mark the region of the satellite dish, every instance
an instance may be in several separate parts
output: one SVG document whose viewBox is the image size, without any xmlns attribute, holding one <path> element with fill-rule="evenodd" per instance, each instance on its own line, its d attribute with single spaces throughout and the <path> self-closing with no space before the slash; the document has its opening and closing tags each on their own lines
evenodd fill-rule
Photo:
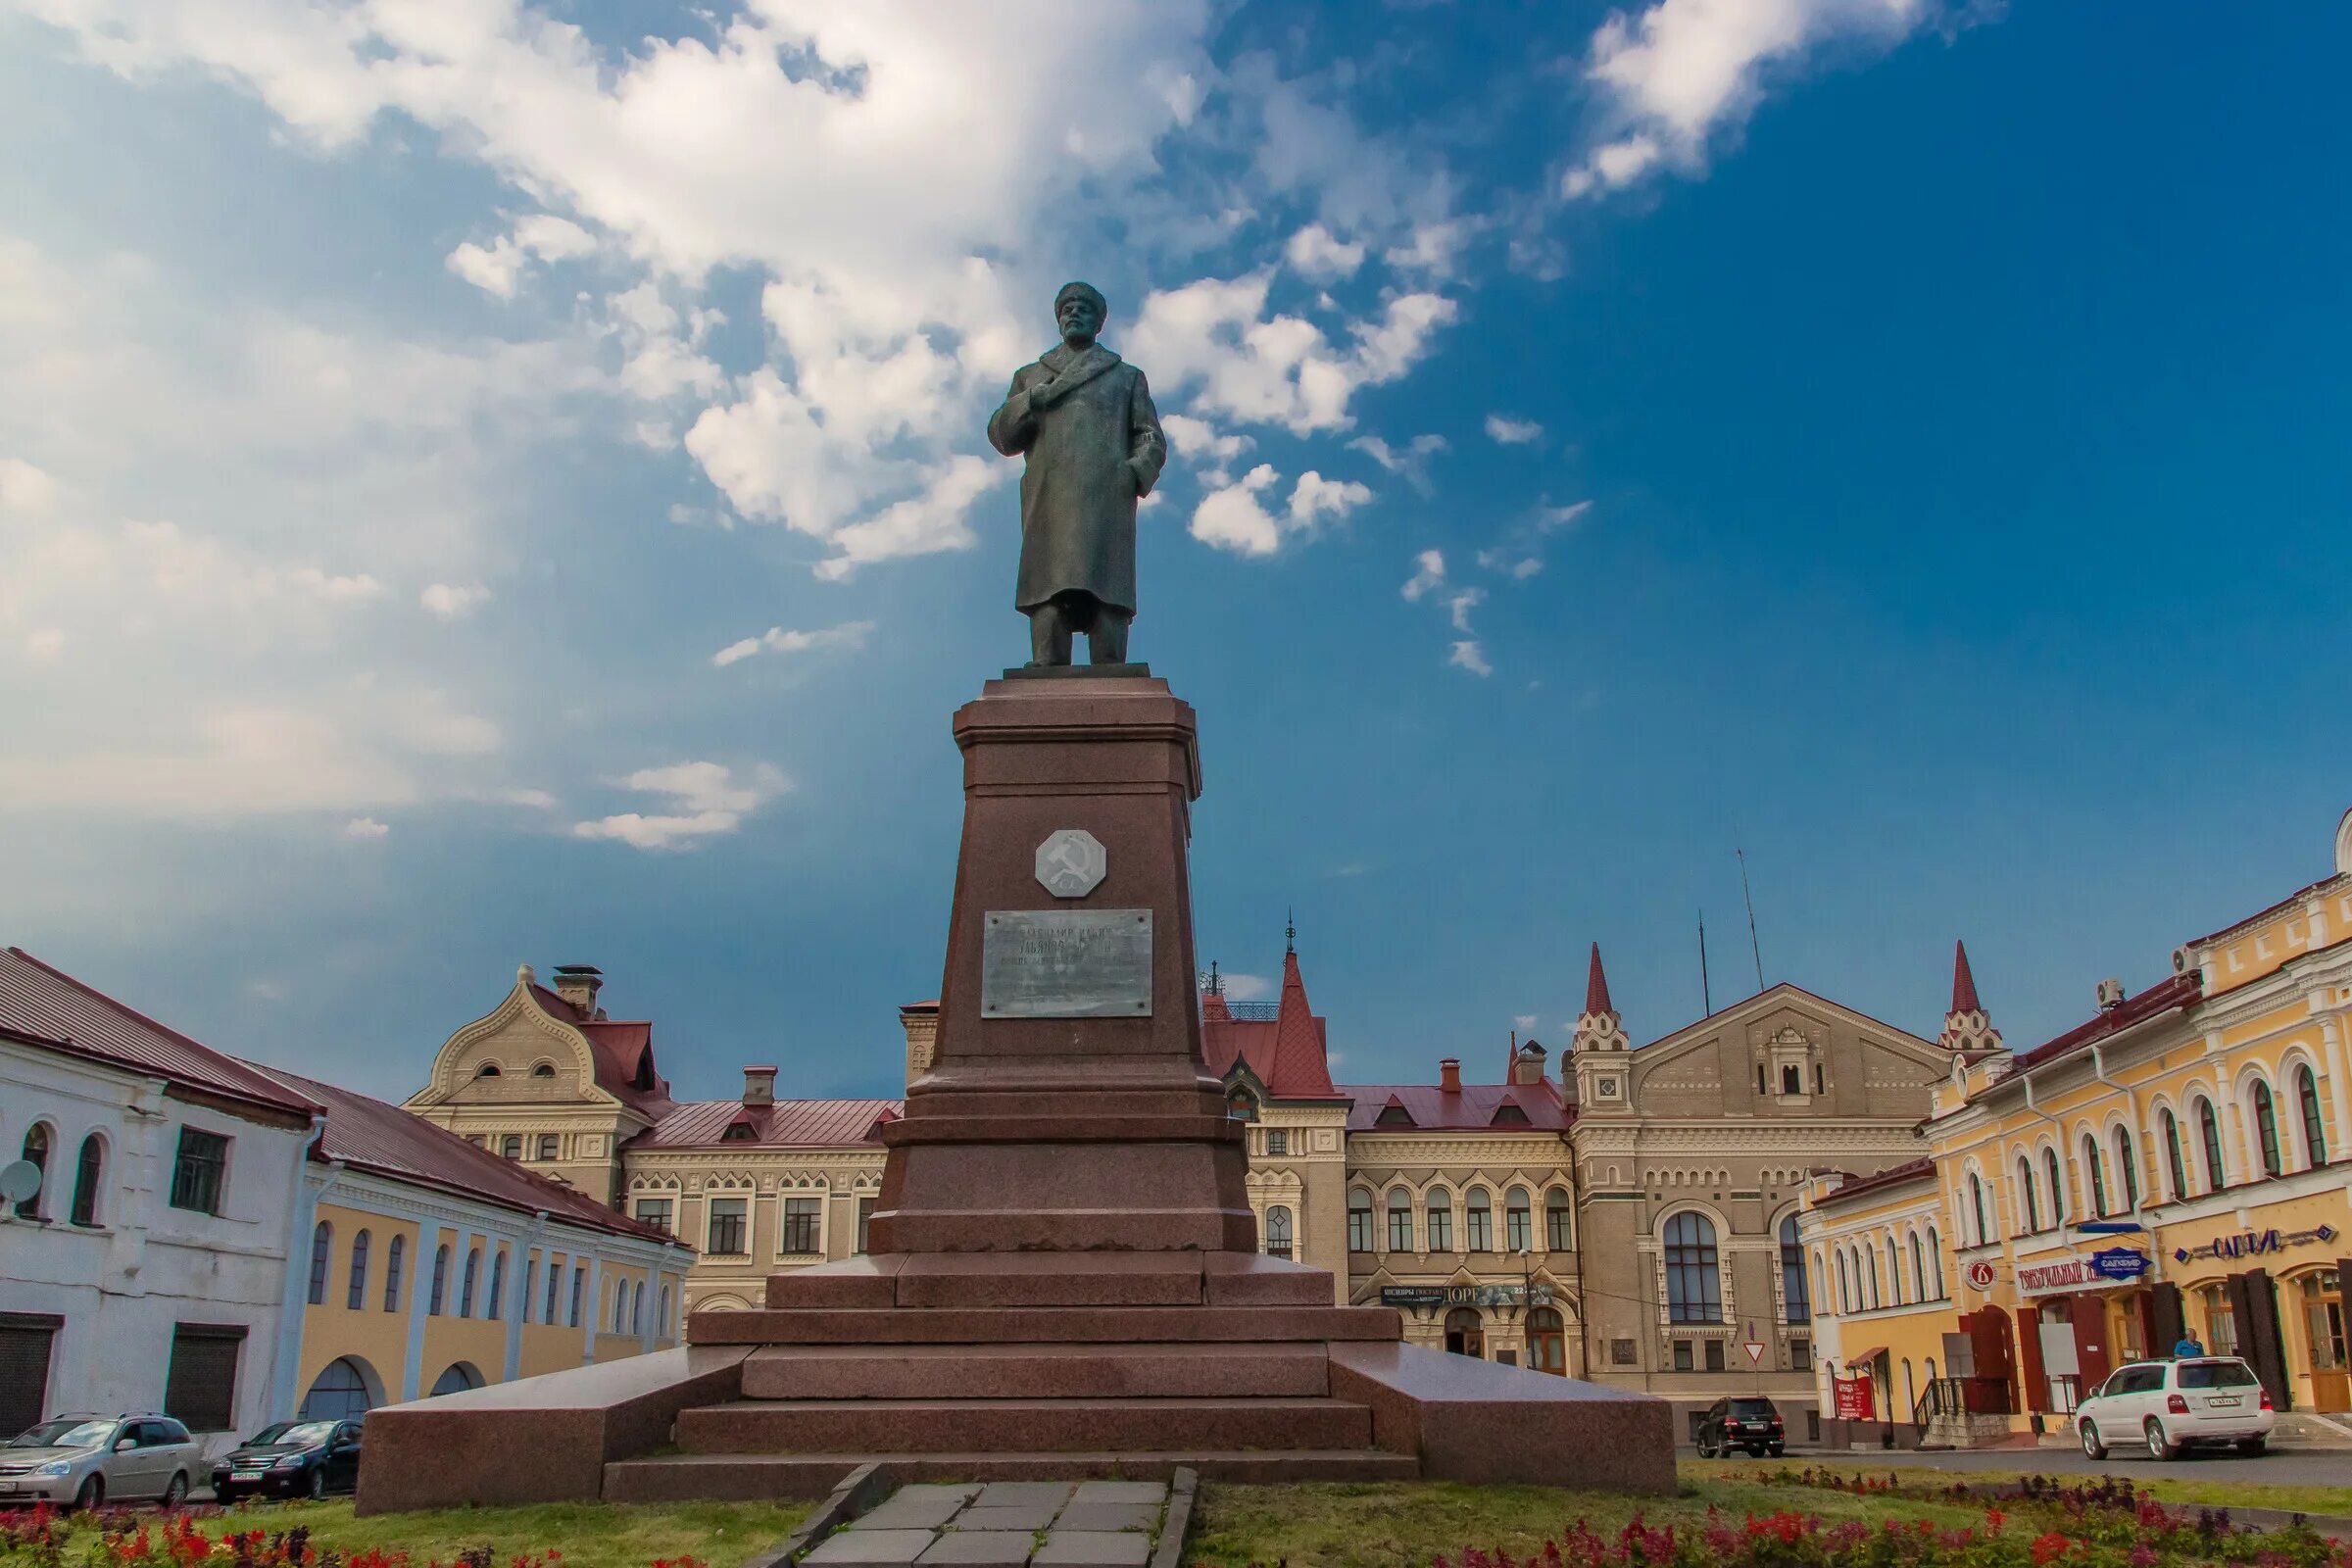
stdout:
<svg viewBox="0 0 2352 1568">
<path fill-rule="evenodd" d="M 32 1199 L 42 1188 L 42 1168 L 28 1160 L 20 1159 L 0 1168 L 0 1200 L 10 1204 L 20 1204 Z"/>
</svg>

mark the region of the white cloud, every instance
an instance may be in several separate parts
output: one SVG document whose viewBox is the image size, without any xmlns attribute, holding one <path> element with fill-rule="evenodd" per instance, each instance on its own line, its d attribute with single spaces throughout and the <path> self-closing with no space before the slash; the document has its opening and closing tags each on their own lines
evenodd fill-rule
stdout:
<svg viewBox="0 0 2352 1568">
<path fill-rule="evenodd" d="M 1507 446 L 1533 444 L 1542 438 L 1544 429 L 1541 423 L 1533 420 L 1509 416 L 1496 413 L 1490 413 L 1485 419 L 1486 432 L 1495 443 Z"/>
<path fill-rule="evenodd" d="M 862 649 L 875 624 L 868 620 L 858 620 L 823 629 L 787 631 L 779 627 L 770 627 L 762 635 L 743 639 L 719 651 L 711 660 L 715 666 L 724 667 L 761 652 L 789 654 L 815 649 Z"/>
<path fill-rule="evenodd" d="M 1260 464 L 1232 485 L 1207 492 L 1196 509 L 1189 530 L 1194 537 L 1213 546 L 1249 556 L 1272 555 L 1280 544 L 1281 524 L 1267 510 L 1257 497 L 1280 479 L 1273 466 Z"/>
<path fill-rule="evenodd" d="M 1523 1033 L 1534 1030 L 1539 1020 L 1539 1015 L 1531 1013 L 1514 1015 L 1514 1026 Z"/>
<path fill-rule="evenodd" d="M 1473 587 L 1461 589 L 1445 597 L 1443 601 L 1448 612 L 1453 630 L 1465 633 L 1471 633 L 1470 612 L 1486 600 L 1485 590 Z"/>
<path fill-rule="evenodd" d="M 1925 0 L 1656 0 L 1636 18 L 1614 12 L 1593 35 L 1587 76 L 1607 99 L 1605 137 L 1561 177 L 1561 194 L 1570 201 L 1625 187 L 1664 165 L 1697 172 L 1715 132 L 1742 124 L 1762 94 L 1765 74 L 1833 40 L 1853 40 L 1868 46 L 1888 47 L 1909 33 L 1930 11 Z"/>
<path fill-rule="evenodd" d="M 457 246 L 445 260 L 450 271 L 502 300 L 514 297 L 521 272 L 530 260 L 551 262 L 590 255 L 596 248 L 596 241 L 584 228 L 562 218 L 541 214 L 520 219 L 508 234 L 497 237 L 488 248 L 469 241 Z"/>
<path fill-rule="evenodd" d="M 47 512 L 60 497 L 61 487 L 56 479 L 31 464 L 18 458 L 0 458 L 0 513 L 29 515 Z"/>
<path fill-rule="evenodd" d="M 386 823 L 370 817 L 356 817 L 347 822 L 341 831 L 342 837 L 355 840 L 372 840 L 384 838 L 391 831 Z"/>
<path fill-rule="evenodd" d="M 1402 586 L 1401 595 L 1407 602 L 1416 602 L 1445 583 L 1446 573 L 1443 555 L 1440 550 L 1432 549 L 1420 552 L 1416 558 L 1416 573 Z"/>
<path fill-rule="evenodd" d="M 1431 336 L 1459 314 L 1454 300 L 1422 291 L 1389 298 L 1380 315 L 1348 323 L 1348 347 L 1336 346 L 1316 324 L 1302 317 L 1267 312 L 1271 272 L 1261 271 L 1230 279 L 1205 278 L 1149 295 L 1128 340 L 1132 358 L 1149 367 L 1163 394 L 1195 387 L 1193 408 L 1248 423 L 1279 424 L 1298 434 L 1348 428 L 1354 420 L 1348 408 L 1357 390 L 1396 379 L 1427 354 Z"/>
<path fill-rule="evenodd" d="M 1447 443 L 1442 435 L 1431 432 L 1414 436 L 1402 449 L 1392 448 L 1385 439 L 1374 435 L 1357 437 L 1348 443 L 1349 450 L 1363 451 L 1385 469 L 1401 477 L 1419 494 L 1427 496 L 1434 490 L 1428 472 L 1429 458 L 1447 449 Z"/>
<path fill-rule="evenodd" d="M 1215 487 L 1230 483 L 1230 466 L 1254 445 L 1252 438 L 1243 433 L 1222 431 L 1203 420 L 1180 414 L 1165 414 L 1160 420 L 1170 447 L 1171 461 L 1185 463 L 1200 471 L 1204 483 Z M 1151 500 L 1156 500 L 1161 492 L 1155 491 Z"/>
<path fill-rule="evenodd" d="M 1480 551 L 1477 559 L 1480 565 L 1523 581 L 1540 573 L 1544 569 L 1543 541 L 1551 535 L 1574 527 L 1591 510 L 1592 501 L 1585 500 L 1563 506 L 1543 503 L 1499 544 Z"/>
<path fill-rule="evenodd" d="M 1417 271 L 1436 278 L 1450 275 L 1460 247 L 1469 236 L 1469 225 L 1459 220 L 1417 224 L 1406 243 L 1385 251 L 1383 260 L 1390 266 L 1405 271 Z"/>
<path fill-rule="evenodd" d="M 419 596 L 420 607 L 427 612 L 443 620 L 457 620 L 468 615 L 492 599 L 491 589 L 478 585 L 456 585 L 435 583 L 427 586 Z"/>
<path fill-rule="evenodd" d="M 1269 978 L 1246 973 L 1226 972 L 1219 975 L 1223 995 L 1231 1002 L 1245 1002 L 1261 1000 L 1274 994 L 1275 986 Z"/>
<path fill-rule="evenodd" d="M 65 648 L 65 636 L 62 630 L 54 627 L 44 627 L 25 632 L 24 646 L 26 657 L 34 662 L 47 662 L 56 660 Z"/>
<path fill-rule="evenodd" d="M 1483 677 L 1492 675 L 1494 671 L 1480 642 L 1474 639 L 1453 641 L 1447 663 Z"/>
<path fill-rule="evenodd" d="M 1295 529 L 1312 530 L 1325 515 L 1338 519 L 1373 499 L 1373 492 L 1362 482 L 1331 480 L 1310 469 L 1300 474 L 1291 497 L 1289 509 L 1291 522 Z"/>
<path fill-rule="evenodd" d="M 787 778 L 767 763 L 756 765 L 748 779 L 739 779 L 730 767 L 710 761 L 696 760 L 639 770 L 613 782 L 617 788 L 665 797 L 668 810 L 655 814 L 624 812 L 573 824 L 574 837 L 617 841 L 648 851 L 691 848 L 698 840 L 737 832 L 743 817 L 790 788 Z"/>
<path fill-rule="evenodd" d="M 1284 247 L 1285 260 L 1293 270 L 1311 279 L 1328 281 L 1350 275 L 1360 268 L 1365 256 L 1365 247 L 1359 242 L 1343 242 L 1319 221 L 1296 230 Z"/>
</svg>

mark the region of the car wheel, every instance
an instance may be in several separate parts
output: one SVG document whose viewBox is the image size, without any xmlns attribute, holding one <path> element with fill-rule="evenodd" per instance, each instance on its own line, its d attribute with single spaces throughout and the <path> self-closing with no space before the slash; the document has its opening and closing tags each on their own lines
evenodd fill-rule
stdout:
<svg viewBox="0 0 2352 1568">
<path fill-rule="evenodd" d="M 1759 1459 L 1764 1456 L 1765 1450 L 1762 1446 L 1749 1446 L 1746 1450 L 1750 1457 Z"/>
<path fill-rule="evenodd" d="M 94 1474 L 85 1479 L 75 1494 L 73 1507 L 82 1511 L 92 1511 L 103 1504 L 105 1493 L 103 1479 Z"/>
<path fill-rule="evenodd" d="M 2179 1451 L 2178 1447 L 2167 1439 L 2161 1424 L 2155 1417 L 2149 1417 L 2144 1424 L 2143 1437 L 2149 1456 L 2157 1461 L 2168 1461 L 2176 1457 Z"/>
<path fill-rule="evenodd" d="M 2100 1438 L 2094 1422 L 2086 1419 L 2080 1423 L 2079 1435 L 2082 1448 L 2086 1457 L 2094 1461 L 2105 1459 L 2107 1451 L 2106 1446 Z"/>
<path fill-rule="evenodd" d="M 2268 1440 L 2264 1435 L 2240 1440 L 2237 1446 L 2240 1451 L 2248 1455 L 2261 1455 L 2267 1451 Z"/>
<path fill-rule="evenodd" d="M 1785 1456 L 1786 1449 L 1784 1445 L 1774 1445 L 1768 1449 L 1770 1456 L 1778 1458 Z"/>
<path fill-rule="evenodd" d="M 305 1489 L 307 1496 L 313 1500 L 322 1499 L 326 1493 L 324 1465 L 312 1467 L 308 1474 Z"/>
<path fill-rule="evenodd" d="M 189 1490 L 187 1478 L 184 1474 L 175 1473 L 161 1499 L 161 1505 L 166 1508 L 175 1508 L 184 1500 Z"/>
</svg>

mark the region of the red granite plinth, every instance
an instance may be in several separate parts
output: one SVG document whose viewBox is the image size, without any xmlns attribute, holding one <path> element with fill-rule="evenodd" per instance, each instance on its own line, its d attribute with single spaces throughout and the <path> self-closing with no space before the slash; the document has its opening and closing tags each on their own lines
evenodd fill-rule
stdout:
<svg viewBox="0 0 2352 1568">
<path fill-rule="evenodd" d="M 875 1252 L 1251 1251 L 1256 1240 L 1246 1194 L 1243 1129 L 1226 1116 L 1222 1091 L 1201 1064 L 1189 880 L 1190 809 L 1201 784 L 1193 711 L 1160 679 L 1076 675 L 1047 681 L 994 680 L 956 715 L 954 731 L 964 760 L 965 815 L 949 935 L 934 1063 L 908 1090 L 906 1116 L 885 1131 L 890 1152 L 868 1238 Z M 1149 910 L 1152 930 L 1149 1016 L 991 1017 L 982 993 L 986 921 L 992 911 Z M 1064 828 L 1089 833 L 1104 850 L 1105 875 L 1080 898 L 1058 898 L 1037 879 L 1038 848 Z"/>
</svg>

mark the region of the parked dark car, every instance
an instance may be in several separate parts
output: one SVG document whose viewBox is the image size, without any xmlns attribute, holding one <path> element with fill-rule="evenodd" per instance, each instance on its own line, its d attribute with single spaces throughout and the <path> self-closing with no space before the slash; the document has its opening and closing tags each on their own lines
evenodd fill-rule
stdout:
<svg viewBox="0 0 2352 1568">
<path fill-rule="evenodd" d="M 273 1423 L 214 1463 L 211 1483 L 217 1500 L 223 1503 L 254 1495 L 318 1497 L 355 1489 L 361 1450 L 361 1423 L 355 1420 L 315 1420 Z"/>
<path fill-rule="evenodd" d="M 1701 1457 L 1728 1456 L 1734 1448 L 1743 1448 L 1752 1458 L 1786 1453 L 1785 1423 L 1770 1398 L 1759 1396 L 1737 1396 L 1717 1400 L 1702 1417 L 1697 1434 L 1697 1448 Z"/>
</svg>

